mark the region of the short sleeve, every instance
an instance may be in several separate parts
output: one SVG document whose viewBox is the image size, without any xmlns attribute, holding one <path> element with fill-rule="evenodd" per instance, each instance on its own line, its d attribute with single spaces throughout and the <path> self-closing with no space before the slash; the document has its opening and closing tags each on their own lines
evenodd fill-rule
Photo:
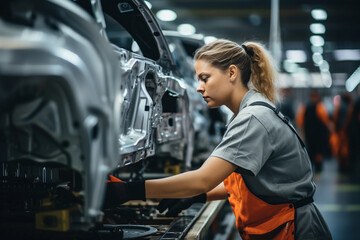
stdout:
<svg viewBox="0 0 360 240">
<path fill-rule="evenodd" d="M 218 157 L 230 162 L 247 171 L 246 172 L 250 171 L 253 175 L 257 175 L 266 161 L 270 156 L 273 150 L 270 141 L 269 133 L 260 121 L 253 115 L 249 113 L 245 113 L 237 116 L 229 125 L 227 130 L 224 135 L 222 140 L 212 153 L 211 156 Z"/>
</svg>

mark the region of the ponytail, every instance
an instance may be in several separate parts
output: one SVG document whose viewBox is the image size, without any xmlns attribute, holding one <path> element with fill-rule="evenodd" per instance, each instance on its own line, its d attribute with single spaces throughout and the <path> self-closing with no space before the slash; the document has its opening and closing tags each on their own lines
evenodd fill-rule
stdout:
<svg viewBox="0 0 360 240">
<path fill-rule="evenodd" d="M 198 49 L 194 55 L 195 60 L 204 59 L 214 66 L 222 70 L 226 70 L 231 65 L 237 66 L 241 72 L 241 79 L 244 86 L 252 85 L 256 90 L 262 94 L 272 102 L 276 102 L 277 98 L 275 85 L 276 69 L 272 63 L 272 59 L 265 49 L 260 44 L 252 42 L 246 42 L 240 46 L 236 43 L 225 39 L 219 39 Z"/>
<path fill-rule="evenodd" d="M 248 54 L 251 59 L 251 75 L 250 80 L 256 90 L 262 94 L 272 102 L 275 102 L 277 99 L 277 94 L 275 85 L 275 81 L 277 72 L 275 66 L 271 57 L 268 53 L 266 49 L 257 43 L 250 42 L 246 42 L 241 46 L 245 47 Z"/>
</svg>

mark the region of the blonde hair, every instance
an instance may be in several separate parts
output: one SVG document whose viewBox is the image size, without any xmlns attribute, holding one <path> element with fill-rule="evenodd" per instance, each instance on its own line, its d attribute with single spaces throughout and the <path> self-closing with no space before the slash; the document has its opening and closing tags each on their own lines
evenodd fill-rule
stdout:
<svg viewBox="0 0 360 240">
<path fill-rule="evenodd" d="M 230 65 L 235 65 L 240 69 L 241 75 L 241 80 L 244 86 L 249 87 L 249 80 L 255 89 L 262 94 L 272 102 L 278 99 L 275 84 L 275 82 L 277 71 L 272 59 L 265 48 L 260 43 L 250 42 L 246 42 L 241 45 L 229 40 L 219 39 L 198 49 L 194 57 L 196 61 L 200 59 L 205 60 L 214 66 L 224 71 L 227 70 Z"/>
</svg>

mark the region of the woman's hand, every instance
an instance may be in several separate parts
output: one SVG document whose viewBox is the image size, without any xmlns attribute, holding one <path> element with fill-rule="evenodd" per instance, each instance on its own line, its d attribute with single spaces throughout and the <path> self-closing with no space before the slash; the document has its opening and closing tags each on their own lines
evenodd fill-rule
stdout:
<svg viewBox="0 0 360 240">
<path fill-rule="evenodd" d="M 145 181 L 125 182 L 111 175 L 110 176 L 110 180 L 107 181 L 107 186 L 103 208 L 112 208 L 122 204 L 130 200 L 145 200 Z"/>
<path fill-rule="evenodd" d="M 176 217 L 181 211 L 186 209 L 190 207 L 192 204 L 197 203 L 205 203 L 207 198 L 205 193 L 189 198 L 175 199 L 164 199 L 158 204 L 157 208 L 161 213 L 168 209 L 168 210 L 165 215 L 168 217 Z"/>
</svg>

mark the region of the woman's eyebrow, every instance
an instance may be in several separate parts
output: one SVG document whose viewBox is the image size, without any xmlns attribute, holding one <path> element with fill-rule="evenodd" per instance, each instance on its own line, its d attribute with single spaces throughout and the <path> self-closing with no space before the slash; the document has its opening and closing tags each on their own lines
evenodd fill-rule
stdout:
<svg viewBox="0 0 360 240">
<path fill-rule="evenodd" d="M 208 74 L 201 72 L 203 73 L 198 74 L 198 79 L 201 79 L 204 75 L 207 76 L 208 76 Z"/>
</svg>

